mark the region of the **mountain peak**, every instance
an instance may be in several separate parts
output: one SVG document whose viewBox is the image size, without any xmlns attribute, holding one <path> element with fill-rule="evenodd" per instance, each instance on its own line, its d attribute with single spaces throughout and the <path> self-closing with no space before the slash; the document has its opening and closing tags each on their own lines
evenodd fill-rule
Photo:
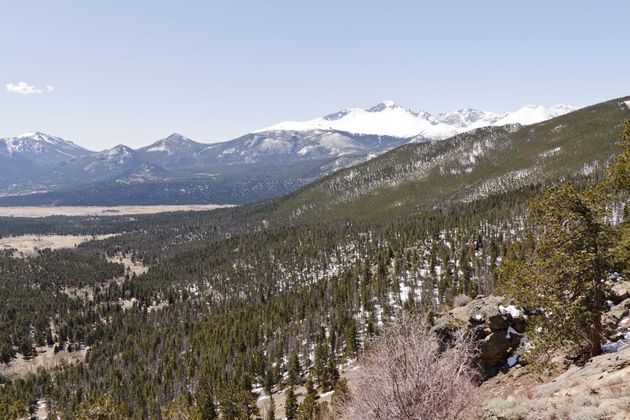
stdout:
<svg viewBox="0 0 630 420">
<path fill-rule="evenodd" d="M 403 108 L 391 100 L 385 100 L 380 103 L 372 107 L 367 110 L 369 112 L 380 112 L 385 110 L 388 109 Z"/>
<path fill-rule="evenodd" d="M 63 139 L 40 132 L 36 131 L 26 132 L 13 138 L 16 140 L 23 141 L 33 141 L 53 143 L 71 143 L 71 142 Z"/>
<path fill-rule="evenodd" d="M 43 133 L 35 131 L 31 132 L 27 132 L 20 135 L 16 136 L 16 138 L 32 138 L 45 137 L 49 137 L 49 136 Z"/>
<path fill-rule="evenodd" d="M 175 156 L 180 156 L 187 155 L 190 157 L 205 147 L 206 145 L 196 142 L 181 134 L 177 133 L 171 133 L 168 137 L 158 140 L 151 144 L 138 150 L 144 153 L 159 154 L 166 158 L 172 155 Z M 160 163 L 164 165 L 164 161 Z"/>
<path fill-rule="evenodd" d="M 123 144 L 119 144 L 105 151 L 105 153 L 109 155 L 128 154 L 133 153 L 133 149 Z"/>
<path fill-rule="evenodd" d="M 172 133 L 167 137 L 162 140 L 175 141 L 192 141 L 191 139 L 181 134 L 177 133 Z"/>
<path fill-rule="evenodd" d="M 67 162 L 75 158 L 90 153 L 90 151 L 81 147 L 70 141 L 40 132 L 32 131 L 14 137 L 0 138 L 0 144 L 9 156 L 25 158 L 38 164 L 46 166 L 59 163 L 63 161 Z"/>
</svg>

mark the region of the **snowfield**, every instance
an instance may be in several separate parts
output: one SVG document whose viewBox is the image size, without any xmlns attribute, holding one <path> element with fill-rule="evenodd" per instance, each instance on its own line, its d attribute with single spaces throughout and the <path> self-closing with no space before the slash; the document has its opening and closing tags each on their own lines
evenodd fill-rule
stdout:
<svg viewBox="0 0 630 420">
<path fill-rule="evenodd" d="M 369 109 L 355 108 L 348 108 L 337 113 L 303 122 L 295 121 L 286 121 L 255 132 L 278 131 L 293 131 L 336 130 L 359 134 L 382 135 L 405 138 L 420 136 L 430 139 L 444 139 L 466 131 L 488 126 L 500 126 L 512 124 L 529 125 L 550 119 L 573 111 L 578 108 L 567 105 L 543 106 L 527 105 L 513 112 L 498 113 L 481 111 L 469 108 L 447 113 L 433 115 L 424 111 L 415 112 L 400 106 L 391 101 L 385 101 Z"/>
</svg>

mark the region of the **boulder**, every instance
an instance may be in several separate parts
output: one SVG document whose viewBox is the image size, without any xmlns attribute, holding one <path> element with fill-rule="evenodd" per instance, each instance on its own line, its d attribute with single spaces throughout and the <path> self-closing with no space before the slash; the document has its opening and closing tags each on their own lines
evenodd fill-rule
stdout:
<svg viewBox="0 0 630 420">
<path fill-rule="evenodd" d="M 609 299 L 616 305 L 617 305 L 630 297 L 630 281 L 619 281 L 613 282 L 610 286 L 610 292 Z"/>
<path fill-rule="evenodd" d="M 458 320 L 469 323 L 473 325 L 479 325 L 486 324 L 493 331 L 499 331 L 507 329 L 509 323 L 506 318 L 501 312 L 499 308 L 504 298 L 493 296 L 480 297 L 473 300 L 464 306 L 452 309 L 449 313 L 453 315 Z"/>
<path fill-rule="evenodd" d="M 618 304 L 611 307 L 609 311 L 602 314 L 602 323 L 605 329 L 605 332 L 609 335 L 615 334 L 620 329 L 627 329 L 630 325 L 627 320 L 630 315 L 630 298 L 628 298 Z"/>
<path fill-rule="evenodd" d="M 504 298 L 496 296 L 479 296 L 464 306 L 455 308 L 435 319 L 433 331 L 446 342 L 458 328 L 468 328 L 474 331 L 475 336 L 479 343 L 480 352 L 479 361 L 485 376 L 492 376 L 508 366 L 508 359 L 518 347 L 526 326 L 526 319 L 519 309 L 513 306 L 502 306 Z"/>
</svg>

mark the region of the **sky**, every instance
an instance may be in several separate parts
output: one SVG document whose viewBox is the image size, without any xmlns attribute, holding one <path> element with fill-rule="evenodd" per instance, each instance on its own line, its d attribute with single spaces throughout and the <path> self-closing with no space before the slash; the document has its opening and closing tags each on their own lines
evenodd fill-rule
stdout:
<svg viewBox="0 0 630 420">
<path fill-rule="evenodd" d="M 148 0 L 68 1 L 0 0 L 0 138 L 37 130 L 65 138 L 96 151 L 122 143 L 138 148 L 176 132 L 205 143 L 224 141 L 285 120 L 306 120 L 350 107 L 370 107 L 388 98 L 407 108 L 437 113 L 471 107 L 488 111 L 512 111 L 526 104 L 557 104 L 586 105 L 630 94 L 630 30 L 630 1 L 452 1 L 290 0 L 170 1 Z"/>
</svg>

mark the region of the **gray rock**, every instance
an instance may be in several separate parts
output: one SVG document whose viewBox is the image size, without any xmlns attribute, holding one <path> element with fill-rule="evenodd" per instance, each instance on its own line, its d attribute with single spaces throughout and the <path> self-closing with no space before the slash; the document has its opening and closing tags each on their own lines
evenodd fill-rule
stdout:
<svg viewBox="0 0 630 420">
<path fill-rule="evenodd" d="M 609 311 L 602 314 L 602 323 L 607 334 L 611 335 L 617 332 L 620 327 L 625 328 L 623 329 L 630 327 L 630 325 L 620 326 L 620 322 L 626 317 L 630 316 L 630 298 L 629 298 L 612 307 L 611 307 Z"/>
<path fill-rule="evenodd" d="M 504 301 L 503 297 L 493 296 L 479 296 L 464 306 L 455 308 L 436 318 L 433 331 L 446 342 L 458 328 L 467 328 L 474 330 L 476 339 L 480 342 L 480 352 L 479 361 L 485 376 L 493 376 L 507 366 L 507 359 L 518 346 L 521 339 L 521 335 L 525 332 L 526 320 L 523 316 L 513 317 L 508 313 L 501 313 L 500 306 Z"/>
<path fill-rule="evenodd" d="M 622 302 L 630 297 L 630 281 L 624 281 L 620 282 L 616 282 L 611 284 L 610 290 L 611 292 L 609 298 L 616 305 Z"/>
</svg>

